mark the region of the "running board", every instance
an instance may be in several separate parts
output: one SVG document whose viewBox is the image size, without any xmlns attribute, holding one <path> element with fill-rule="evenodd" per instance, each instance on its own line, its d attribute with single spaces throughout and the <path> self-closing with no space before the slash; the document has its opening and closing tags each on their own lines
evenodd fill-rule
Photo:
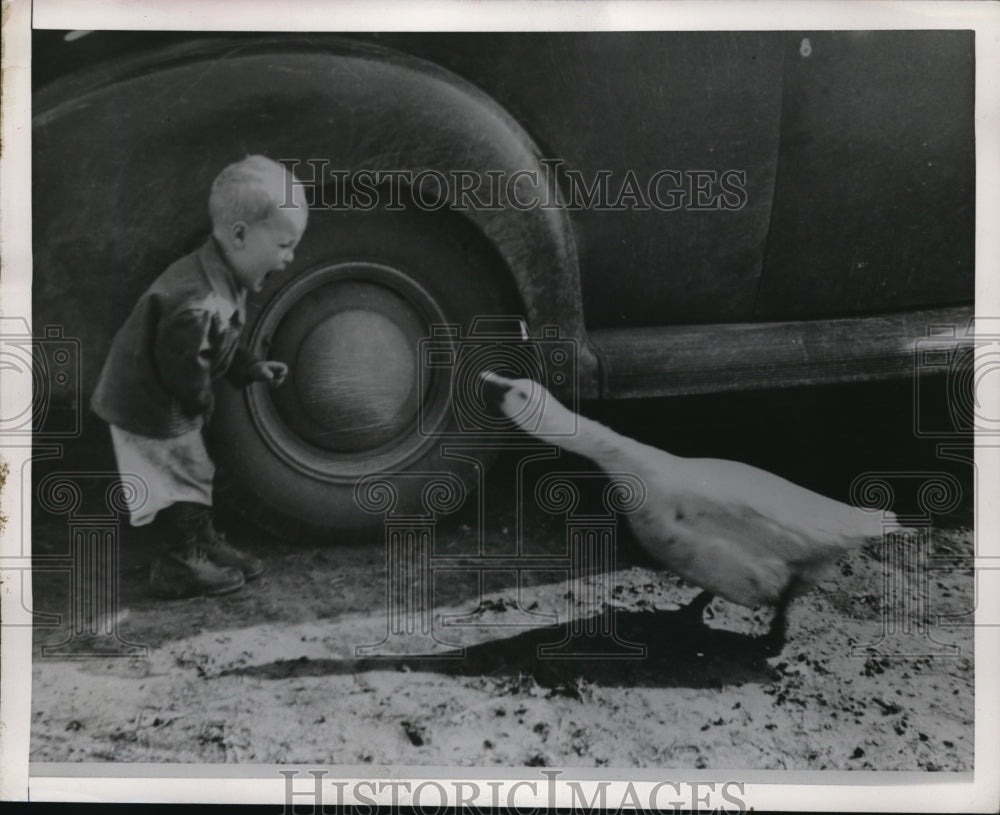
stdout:
<svg viewBox="0 0 1000 815">
<path fill-rule="evenodd" d="M 968 305 L 849 318 L 761 323 L 736 323 L 591 330 L 588 338 L 600 361 L 602 399 L 618 399 L 678 395 L 889 379 L 921 373 L 940 373 L 948 369 L 951 349 L 970 341 L 973 306 Z M 935 353 L 916 355 L 925 346 Z"/>
</svg>

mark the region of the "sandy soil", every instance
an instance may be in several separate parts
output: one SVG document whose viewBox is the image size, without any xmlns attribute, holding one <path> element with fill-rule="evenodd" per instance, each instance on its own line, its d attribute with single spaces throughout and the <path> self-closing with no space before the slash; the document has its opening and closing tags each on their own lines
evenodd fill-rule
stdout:
<svg viewBox="0 0 1000 815">
<path fill-rule="evenodd" d="M 645 561 L 624 529 L 619 529 L 617 567 L 603 586 L 575 584 L 564 571 L 541 572 L 492 574 L 481 587 L 471 571 L 437 572 L 434 584 L 433 629 L 440 642 L 464 647 L 464 657 L 358 657 L 355 648 L 384 640 L 387 630 L 384 547 L 377 543 L 303 543 L 259 533 L 229 518 L 230 536 L 267 560 L 266 575 L 230 597 L 163 602 L 145 596 L 145 558 L 137 541 L 122 542 L 120 638 L 147 647 L 145 656 L 78 659 L 42 655 L 42 648 L 67 640 L 67 626 L 37 628 L 32 713 L 31 761 L 242 762 L 361 765 L 483 765 L 589 767 L 970 770 L 973 756 L 974 678 L 971 628 L 922 623 L 973 610 L 972 541 L 968 506 L 951 518 L 936 519 L 930 555 L 956 559 L 957 566 L 932 572 L 924 585 L 912 564 L 885 558 L 877 541 L 846 556 L 826 582 L 791 606 L 788 644 L 777 658 L 763 658 L 751 636 L 765 631 L 771 613 L 714 601 L 703 628 L 686 622 L 675 610 L 697 591 Z M 587 619 L 611 610 L 618 639 L 646 649 L 640 658 L 539 658 L 540 647 L 558 643 Z M 532 510 L 525 519 L 525 547 L 540 553 L 559 553 L 566 542 L 562 519 Z M 438 529 L 435 553 L 468 554 L 475 520 L 460 514 Z M 66 575 L 41 572 L 35 576 L 37 610 L 66 611 Z M 511 505 L 497 508 L 487 529 L 487 552 L 510 552 L 516 519 Z M 36 519 L 35 553 L 66 549 L 66 521 L 40 514 Z M 110 647 L 108 637 L 75 640 L 71 651 Z M 909 604 L 890 601 L 892 586 L 913 590 Z M 443 624 L 448 615 L 471 614 L 465 627 Z M 888 619 L 898 630 L 879 641 Z"/>
</svg>

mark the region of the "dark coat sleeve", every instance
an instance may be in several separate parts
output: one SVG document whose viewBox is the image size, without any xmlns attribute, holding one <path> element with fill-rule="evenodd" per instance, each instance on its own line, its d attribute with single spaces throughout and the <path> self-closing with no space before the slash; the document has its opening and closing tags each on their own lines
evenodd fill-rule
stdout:
<svg viewBox="0 0 1000 815">
<path fill-rule="evenodd" d="M 190 416 L 211 413 L 214 407 L 214 396 L 212 388 L 212 350 L 209 338 L 211 316 L 208 311 L 198 308 L 188 308 L 164 317 L 158 324 L 154 346 L 154 353 L 160 378 L 167 391 L 177 398 L 183 411 Z"/>
<path fill-rule="evenodd" d="M 234 387 L 241 388 L 247 386 L 253 381 L 251 377 L 251 367 L 261 360 L 253 354 L 245 347 L 241 345 L 237 347 L 229 368 L 226 374 L 226 378 Z"/>
</svg>

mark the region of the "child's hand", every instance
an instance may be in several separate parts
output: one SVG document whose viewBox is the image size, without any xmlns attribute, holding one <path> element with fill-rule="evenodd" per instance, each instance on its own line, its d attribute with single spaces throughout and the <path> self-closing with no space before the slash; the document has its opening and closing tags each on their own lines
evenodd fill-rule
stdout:
<svg viewBox="0 0 1000 815">
<path fill-rule="evenodd" d="M 282 385 L 288 373 L 288 367 L 285 363 L 278 361 L 260 361 L 253 364 L 250 369 L 250 376 L 252 381 L 263 382 L 267 383 L 272 388 Z"/>
</svg>

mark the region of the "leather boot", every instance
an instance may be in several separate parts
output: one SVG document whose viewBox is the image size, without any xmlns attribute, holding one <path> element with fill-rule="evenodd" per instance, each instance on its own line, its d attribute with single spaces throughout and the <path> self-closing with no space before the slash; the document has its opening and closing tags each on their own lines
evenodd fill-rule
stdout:
<svg viewBox="0 0 1000 815">
<path fill-rule="evenodd" d="M 151 592 L 159 597 L 176 598 L 205 595 L 215 596 L 238 590 L 246 583 L 243 575 L 238 569 L 218 565 L 210 560 L 201 544 L 201 520 L 191 508 L 202 506 L 192 503 L 187 505 L 177 504 L 160 511 L 155 521 L 160 542 L 160 552 L 151 565 L 149 580 Z"/>
<path fill-rule="evenodd" d="M 213 521 L 213 514 L 210 508 L 199 504 L 180 502 L 176 506 L 182 508 L 182 511 L 190 511 L 193 522 L 198 528 L 199 544 L 210 560 L 219 566 L 238 568 L 246 580 L 252 580 L 260 576 L 264 570 L 264 561 L 229 544 L 224 533 L 216 531 Z M 183 507 L 189 507 L 189 510 L 184 510 Z"/>
<path fill-rule="evenodd" d="M 207 544 L 203 544 L 203 549 L 211 560 L 221 566 L 230 566 L 238 569 L 247 581 L 255 579 L 264 572 L 264 564 L 262 560 L 246 552 L 237 549 L 228 543 L 224 533 L 216 531 L 213 541 Z"/>
</svg>

